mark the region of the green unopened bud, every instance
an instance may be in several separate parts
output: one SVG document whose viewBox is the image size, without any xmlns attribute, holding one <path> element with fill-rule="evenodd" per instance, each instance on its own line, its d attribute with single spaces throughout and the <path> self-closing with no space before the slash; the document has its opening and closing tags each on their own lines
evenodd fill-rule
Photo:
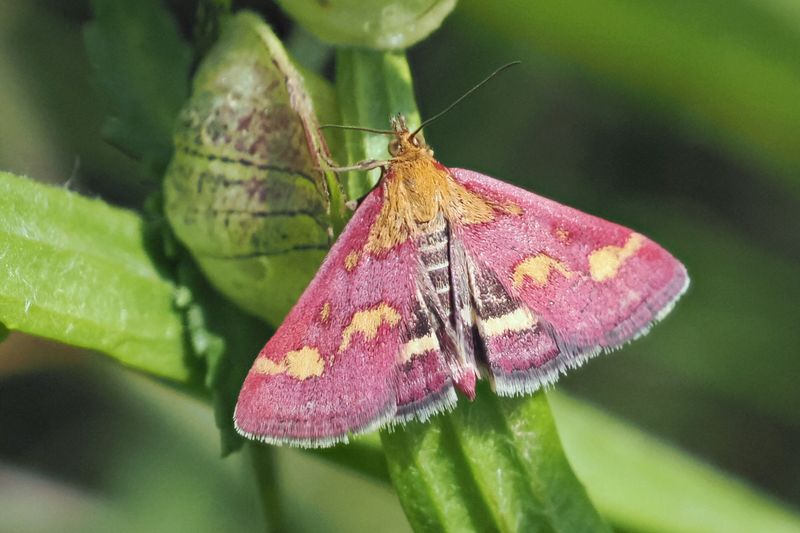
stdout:
<svg viewBox="0 0 800 533">
<path fill-rule="evenodd" d="M 456 0 L 277 0 L 283 9 L 321 39 L 335 44 L 366 47 L 378 49 L 401 49 L 406 48 L 424 39 L 439 27 L 444 19 L 455 8 Z"/>
<path fill-rule="evenodd" d="M 180 114 L 175 136 L 175 154 L 165 177 L 165 210 L 176 235 L 187 246 L 212 284 L 240 306 L 277 326 L 316 271 L 332 240 L 330 193 L 325 174 L 319 170 L 321 150 L 327 150 L 302 78 L 289 60 L 278 39 L 257 16 L 243 12 L 225 22 L 219 40 L 201 64 L 194 80 L 192 95 Z"/>
</svg>

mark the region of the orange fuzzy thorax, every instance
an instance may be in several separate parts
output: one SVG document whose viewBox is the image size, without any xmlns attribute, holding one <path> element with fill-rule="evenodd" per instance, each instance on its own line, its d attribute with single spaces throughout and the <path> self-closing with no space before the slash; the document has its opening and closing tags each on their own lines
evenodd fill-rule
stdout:
<svg viewBox="0 0 800 533">
<path fill-rule="evenodd" d="M 501 206 L 468 190 L 454 180 L 447 169 L 436 161 L 430 148 L 401 125 L 396 128 L 396 137 L 389 146 L 393 157 L 382 181 L 384 197 L 383 207 L 371 230 L 365 249 L 369 253 L 377 254 L 386 251 L 407 240 L 418 235 L 421 227 L 434 220 L 440 212 L 449 221 L 464 225 L 489 222 L 495 218 L 495 209 L 514 212 L 515 206 Z"/>
</svg>

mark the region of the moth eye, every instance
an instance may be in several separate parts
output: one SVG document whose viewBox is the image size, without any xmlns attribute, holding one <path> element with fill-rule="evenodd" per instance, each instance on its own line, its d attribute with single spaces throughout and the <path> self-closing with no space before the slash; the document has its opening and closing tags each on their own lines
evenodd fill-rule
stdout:
<svg viewBox="0 0 800 533">
<path fill-rule="evenodd" d="M 392 156 L 396 156 L 400 153 L 402 152 L 402 147 L 400 142 L 396 138 L 389 143 L 389 147 L 388 148 L 389 152 Z"/>
<path fill-rule="evenodd" d="M 420 146 L 420 142 L 418 138 L 416 137 L 411 137 L 411 141 L 412 143 L 415 147 L 419 147 Z"/>
</svg>

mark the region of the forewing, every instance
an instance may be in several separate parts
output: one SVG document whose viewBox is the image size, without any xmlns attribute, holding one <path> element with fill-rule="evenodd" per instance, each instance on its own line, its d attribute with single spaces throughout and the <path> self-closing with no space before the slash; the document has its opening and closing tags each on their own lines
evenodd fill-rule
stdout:
<svg viewBox="0 0 800 533">
<path fill-rule="evenodd" d="M 458 226 L 453 231 L 468 255 L 475 303 L 509 301 L 509 309 L 487 309 L 484 317 L 476 317 L 485 324 L 481 336 L 486 348 L 486 357 L 499 394 L 514 394 L 536 390 L 544 383 L 556 381 L 559 373 L 578 365 L 599 352 L 616 348 L 647 331 L 650 325 L 664 316 L 689 284 L 684 266 L 653 241 L 626 228 L 584 213 L 475 172 L 453 168 L 453 177 L 468 189 L 497 204 L 496 217 L 491 222 Z"/>
<path fill-rule="evenodd" d="M 238 431 L 247 437 L 273 443 L 313 447 L 330 445 L 347 439 L 347 434 L 367 431 L 391 420 L 397 410 L 397 389 L 402 380 L 398 375 L 398 358 L 405 341 L 406 327 L 415 302 L 415 278 L 417 267 L 414 244 L 409 241 L 396 247 L 379 257 L 363 253 L 364 245 L 382 204 L 381 189 L 376 189 L 364 201 L 326 258 L 318 273 L 277 331 L 257 357 L 241 390 L 235 413 L 235 423 Z"/>
</svg>

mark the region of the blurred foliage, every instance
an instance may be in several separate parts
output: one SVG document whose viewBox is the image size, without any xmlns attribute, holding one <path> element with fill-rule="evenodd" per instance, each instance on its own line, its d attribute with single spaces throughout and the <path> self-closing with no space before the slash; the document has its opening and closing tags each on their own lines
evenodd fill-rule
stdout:
<svg viewBox="0 0 800 533">
<path fill-rule="evenodd" d="M 722 533 L 733 531 L 769 531 L 773 533 L 797 531 L 798 525 L 797 515 L 782 507 L 770 497 L 753 494 L 752 490 L 740 481 L 697 461 L 634 427 L 561 393 L 552 393 L 551 403 L 563 437 L 564 447 L 577 473 L 586 485 L 590 495 L 603 515 L 618 528 L 627 531 Z"/>
<path fill-rule="evenodd" d="M 170 155 L 171 139 L 177 114 L 187 97 L 190 50 L 178 33 L 174 21 L 168 12 L 159 8 L 159 0 L 145 0 L 134 2 L 120 2 L 113 0 L 92 0 L 93 21 L 86 26 L 84 33 L 87 53 L 92 64 L 98 89 L 96 93 L 104 100 L 107 116 L 102 132 L 105 139 L 125 153 L 141 161 L 150 177 L 160 178 Z"/>
<path fill-rule="evenodd" d="M 547 0 L 534 3 L 518 0 L 509 1 L 504 9 L 487 9 L 483 2 L 465 0 L 462 5 L 464 14 L 473 24 L 476 34 L 488 34 L 527 49 L 549 54 L 583 66 L 613 83 L 637 93 L 665 113 L 673 114 L 673 120 L 685 120 L 742 157 L 755 157 L 762 163 L 779 170 L 794 193 L 800 193 L 800 155 L 796 148 L 800 125 L 800 103 L 796 97 L 800 90 L 800 56 L 796 52 L 800 43 L 798 11 L 771 2 L 755 3 L 748 0 L 714 0 L 698 3 L 691 0 L 661 1 L 621 4 L 613 0 L 582 0 L 568 3 Z"/>
<path fill-rule="evenodd" d="M 509 3 L 500 10 L 495 4 L 463 0 L 442 28 L 409 52 L 423 117 L 433 115 L 488 71 L 512 59 L 523 59 L 525 67 L 501 77 L 425 132 L 443 164 L 481 170 L 595 214 L 629 225 L 657 239 L 686 263 L 695 284 L 673 315 L 644 339 L 561 380 L 564 387 L 796 506 L 800 503 L 800 465 L 794 452 L 800 447 L 793 376 L 800 375 L 796 303 L 800 295 L 797 139 L 800 11 L 783 1 L 642 2 Z M 184 397 L 108 368 L 98 360 L 60 354 L 40 362 L 73 361 L 72 368 L 12 376 L 23 367 L 5 366 L 0 387 L 0 492 L 12 485 L 17 499 L 2 497 L 2 529 L 106 529 L 127 523 L 133 529 L 257 530 L 263 527 L 254 488 L 239 455 L 219 462 L 207 411 Z M 32 1 L 0 6 L 0 104 L 5 120 L 0 132 L 0 168 L 71 186 L 120 204 L 138 206 L 149 187 L 139 179 L 143 170 L 108 148 L 100 137 L 101 108 L 90 90 L 88 61 L 81 44 L 81 27 L 90 17 L 87 3 Z M 568 455 L 605 518 L 627 531 L 689 531 L 702 517 L 678 512 L 668 495 L 705 487 L 697 497 L 714 509 L 739 513 L 726 529 L 747 531 L 767 520 L 777 529 L 782 512 L 790 530 L 798 518 L 742 486 L 686 480 L 673 474 L 689 459 L 685 452 L 664 455 L 642 446 L 642 432 L 609 423 L 602 433 L 603 415 L 586 410 L 574 419 L 553 400 Z M 370 466 L 359 464 L 359 456 L 340 450 L 319 454 L 351 465 L 340 472 L 292 451 L 278 452 L 276 462 L 284 519 L 298 530 L 406 529 L 394 497 L 352 472 L 381 472 L 374 455 L 365 453 Z M 21 345 L 14 334 L 0 346 L 2 362 L 54 351 L 52 345 Z M 196 5 L 172 2 L 178 28 L 190 34 Z M 69 241 L 84 222 L 65 213 L 50 212 Z M 293 23 L 268 6 L 270 21 L 285 32 Z M 186 75 L 163 73 L 149 81 L 185 84 Z M 130 240 L 101 240 L 104 249 L 112 252 Z M 87 291 L 81 311 L 92 309 L 95 294 Z M 611 485 L 611 475 L 645 483 L 639 491 L 632 480 Z M 36 195 L 2 205 L 34 205 Z M 627 461 L 631 470 L 601 468 Z M 575 423 L 596 417 L 599 425 Z M 235 371 L 226 380 L 235 389 Z M 157 50 L 169 55 L 181 47 Z M 239 320 L 234 310 L 225 322 Z"/>
</svg>

